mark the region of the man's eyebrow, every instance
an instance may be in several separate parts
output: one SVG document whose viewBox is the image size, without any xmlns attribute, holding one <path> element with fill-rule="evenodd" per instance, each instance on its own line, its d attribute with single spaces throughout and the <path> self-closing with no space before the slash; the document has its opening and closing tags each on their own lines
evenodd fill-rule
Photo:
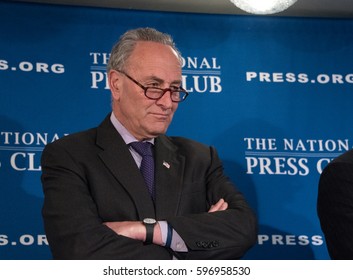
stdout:
<svg viewBox="0 0 353 280">
<path fill-rule="evenodd" d="M 147 76 L 146 80 L 153 80 L 159 83 L 163 83 L 166 82 L 162 79 L 156 76 L 153 75 L 148 77 Z M 180 80 L 175 80 L 170 83 L 171 84 L 176 84 L 181 85 L 182 81 Z"/>
<path fill-rule="evenodd" d="M 164 81 L 164 80 L 156 76 L 152 75 L 153 76 L 149 76 L 145 79 L 147 80 L 151 80 L 156 81 L 160 83 L 163 83 Z"/>
</svg>

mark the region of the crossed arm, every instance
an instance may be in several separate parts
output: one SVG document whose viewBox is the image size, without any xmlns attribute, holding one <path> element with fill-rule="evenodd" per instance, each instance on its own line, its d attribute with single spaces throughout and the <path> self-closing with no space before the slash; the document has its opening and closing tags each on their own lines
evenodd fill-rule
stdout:
<svg viewBox="0 0 353 280">
<path fill-rule="evenodd" d="M 142 222 L 138 221 L 124 221 L 122 222 L 109 222 L 103 223 L 108 227 L 118 234 L 118 235 L 122 235 L 126 237 L 131 238 L 136 240 L 145 241 L 146 233 L 146 229 Z M 208 213 L 226 210 L 228 207 L 228 203 L 224 199 L 220 199 L 217 203 L 211 206 Z M 162 238 L 161 230 L 159 225 L 157 222 L 154 228 L 153 243 L 157 245 L 163 245 Z"/>
</svg>

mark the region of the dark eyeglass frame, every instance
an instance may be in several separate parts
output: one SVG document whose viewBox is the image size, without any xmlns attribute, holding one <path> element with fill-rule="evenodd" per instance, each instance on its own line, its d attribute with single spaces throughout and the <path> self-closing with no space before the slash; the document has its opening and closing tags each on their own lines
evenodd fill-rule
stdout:
<svg viewBox="0 0 353 280">
<path fill-rule="evenodd" d="M 149 99 L 154 100 L 158 100 L 163 97 L 164 94 L 169 91 L 171 92 L 171 98 L 172 102 L 179 103 L 185 100 L 189 94 L 186 90 L 181 87 L 180 87 L 177 89 L 167 88 L 163 89 L 158 87 L 147 87 L 143 85 L 137 81 L 129 75 L 123 71 L 119 70 L 116 70 L 119 72 L 123 74 L 137 85 L 142 89 L 144 90 L 144 95 Z M 157 98 L 152 98 L 147 95 L 148 88 L 149 89 L 156 89 L 161 90 L 161 96 Z M 173 92 L 184 93 L 183 97 L 182 98 L 177 100 L 173 99 Z"/>
</svg>

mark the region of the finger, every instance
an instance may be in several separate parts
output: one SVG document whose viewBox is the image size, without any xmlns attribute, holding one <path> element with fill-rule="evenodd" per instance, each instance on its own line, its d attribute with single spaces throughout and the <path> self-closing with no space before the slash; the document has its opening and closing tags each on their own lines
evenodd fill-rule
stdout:
<svg viewBox="0 0 353 280">
<path fill-rule="evenodd" d="M 222 207 L 220 206 L 224 203 L 224 199 L 222 197 L 215 205 L 216 208 Z"/>
<path fill-rule="evenodd" d="M 223 198 L 221 199 L 215 204 L 211 206 L 208 212 L 210 213 L 212 212 L 219 211 L 222 207 L 222 206 L 225 202 Z"/>
<path fill-rule="evenodd" d="M 216 206 L 212 205 L 211 204 L 210 210 L 209 208 L 208 213 L 210 213 L 216 211 L 215 209 L 214 211 L 214 207 Z"/>
<path fill-rule="evenodd" d="M 228 209 L 228 203 L 226 202 L 224 202 L 219 209 L 219 211 L 222 211 Z"/>
</svg>

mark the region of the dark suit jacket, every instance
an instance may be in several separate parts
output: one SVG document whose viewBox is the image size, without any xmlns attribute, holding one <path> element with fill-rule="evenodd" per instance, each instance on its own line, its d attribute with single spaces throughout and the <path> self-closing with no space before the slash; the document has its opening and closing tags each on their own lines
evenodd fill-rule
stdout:
<svg viewBox="0 0 353 280">
<path fill-rule="evenodd" d="M 323 171 L 320 178 L 318 196 L 317 208 L 322 230 L 324 233 L 329 253 L 332 259 L 346 259 L 353 260 L 353 150 L 350 150 L 329 163 Z"/>
<path fill-rule="evenodd" d="M 150 217 L 160 220 L 167 220 L 186 242 L 190 252 L 179 256 L 188 259 L 238 259 L 256 242 L 256 218 L 242 196 L 225 176 L 215 149 L 187 139 L 162 136 L 155 139 L 156 198 L 155 207 L 149 195 L 142 176 L 125 143 L 113 126 L 108 116 L 99 127 L 65 137 L 46 146 L 42 156 L 42 182 L 45 196 L 43 210 L 44 225 L 53 256 L 57 259 L 171 259 L 170 249 L 155 245 L 145 245 L 141 242 L 119 235 L 101 223 L 111 221 L 135 221 Z M 229 210 L 212 213 L 206 213 L 210 206 L 216 202 L 223 197 L 229 204 Z"/>
</svg>

